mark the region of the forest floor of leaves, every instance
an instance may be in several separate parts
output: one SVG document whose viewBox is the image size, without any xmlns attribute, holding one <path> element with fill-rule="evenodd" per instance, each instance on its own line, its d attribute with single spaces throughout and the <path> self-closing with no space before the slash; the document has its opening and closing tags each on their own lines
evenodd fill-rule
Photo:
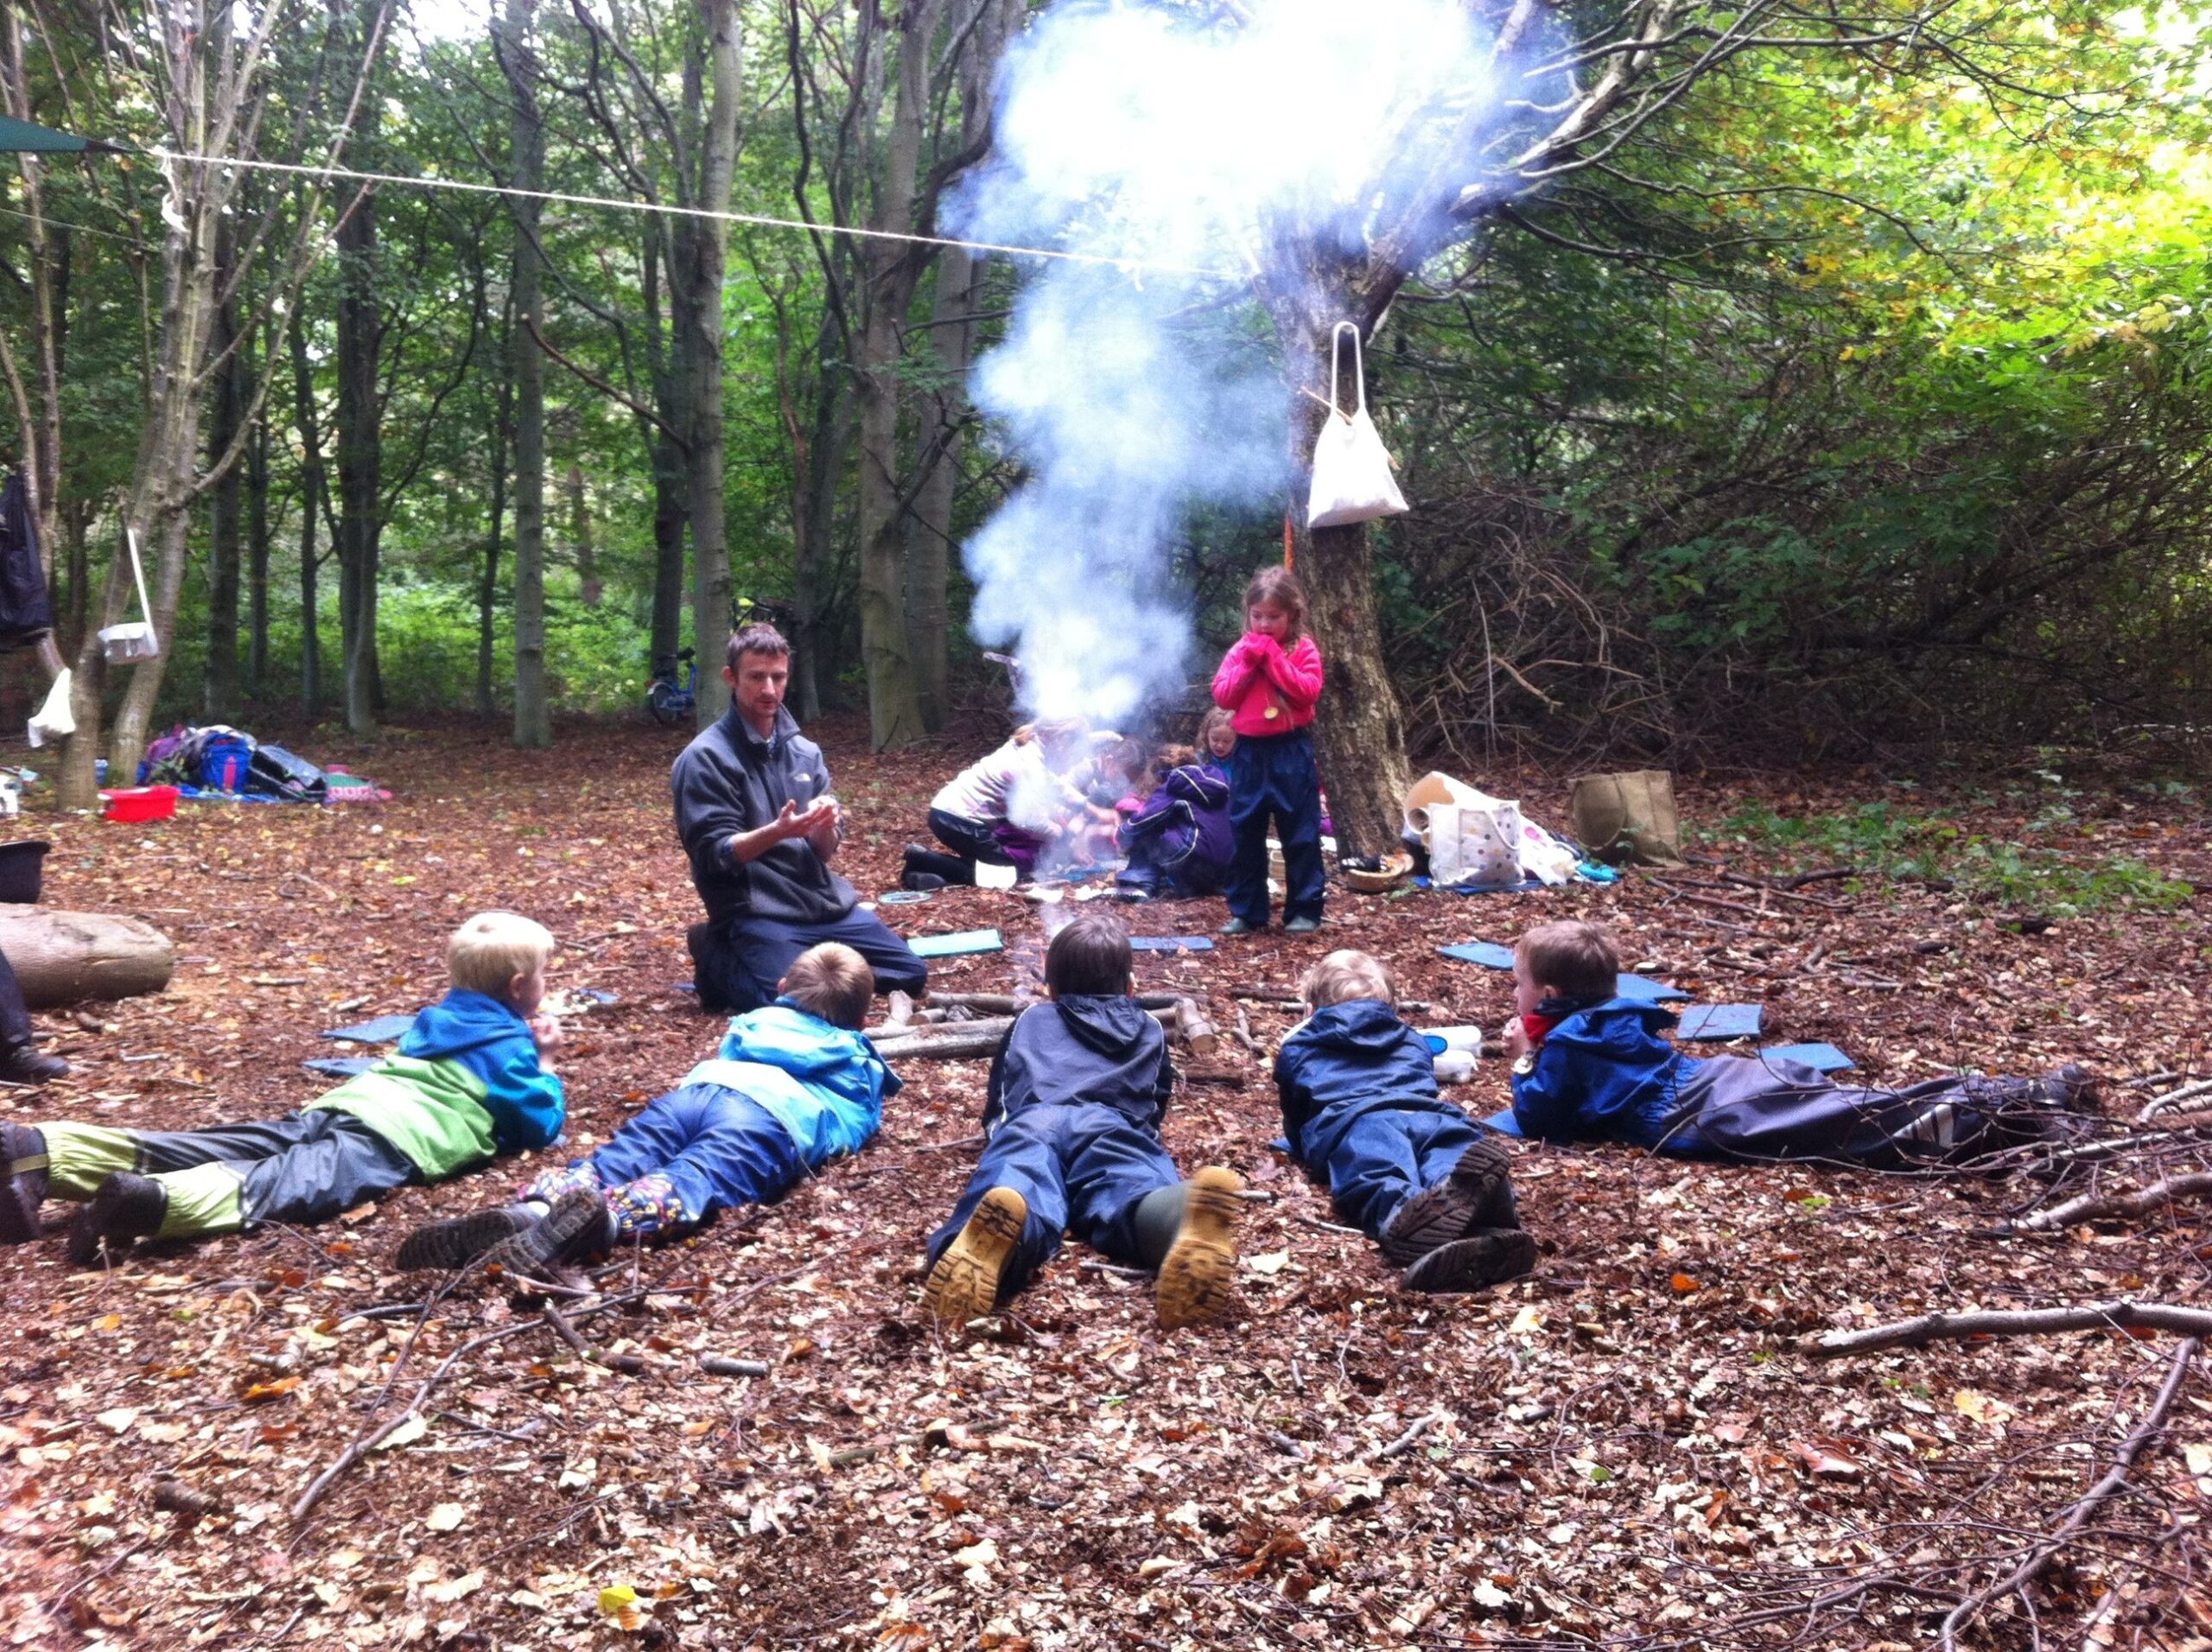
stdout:
<svg viewBox="0 0 2212 1652">
<path fill-rule="evenodd" d="M 435 1282 L 391 1266 L 410 1226 L 502 1197 L 531 1163 L 401 1193 L 329 1226 L 138 1251 L 109 1269 L 70 1272 L 54 1237 L 0 1261 L 0 1637 L 36 1646 L 607 1645 L 1058 1648 L 1914 1646 L 2082 1494 L 2152 1399 L 2173 1346 L 2112 1333 L 1965 1343 L 1819 1363 L 1796 1350 L 1799 1333 L 1944 1309 L 2139 1298 L 2202 1303 L 2212 1225 L 2192 1210 L 2034 1237 L 1978 1236 L 2046 1192 L 2043 1182 L 1686 1165 L 1628 1151 L 1515 1147 L 1521 1211 L 1541 1246 L 1535 1275 L 1482 1295 L 1411 1296 L 1270 1141 L 1281 1128 L 1267 1064 L 1224 1040 L 1242 1083 L 1179 1086 L 1166 1134 L 1180 1163 L 1230 1165 L 1251 1187 L 1234 1310 L 1212 1328 L 1161 1333 L 1147 1287 L 1069 1246 L 988 1340 L 948 1343 L 918 1315 L 919 1251 L 969 1173 L 985 1064 L 909 1062 L 877 1141 L 777 1204 L 618 1267 L 579 1331 L 643 1370 L 607 1369 L 480 1280 L 417 1310 Z M 593 723 L 531 754 L 461 726 L 310 749 L 375 773 L 393 800 L 346 810 L 196 804 L 154 826 L 33 816 L 20 828 L 52 837 L 46 904 L 143 916 L 175 937 L 180 966 L 163 995 L 39 1018 L 73 1071 L 46 1091 L 0 1090 L 7 1114 L 176 1128 L 289 1110 L 328 1084 L 302 1070 L 327 1029 L 434 999 L 448 931 L 469 911 L 505 905 L 540 917 L 563 943 L 554 984 L 614 992 L 563 1046 L 571 1145 L 587 1147 L 710 1052 L 719 1030 L 682 991 L 695 901 L 671 830 L 665 778 L 680 734 Z M 1140 958 L 1141 986 L 1189 992 L 1269 1047 L 1294 1016 L 1238 988 L 1289 989 L 1322 950 L 1356 944 L 1382 955 L 1431 1025 L 1504 1020 L 1510 981 L 1435 951 L 1570 913 L 1611 923 L 1630 962 L 1711 1001 L 1762 1002 L 1770 1041 L 1833 1040 L 1880 1083 L 2090 1062 L 2116 1115 L 2141 1103 L 2119 1080 L 2206 1067 L 2208 931 L 2198 910 L 2109 910 L 2043 928 L 1923 880 L 1827 881 L 1787 900 L 1719 881 L 1711 864 L 1679 879 L 1489 897 L 1332 895 L 1324 931 Z M 2197 1533 L 2212 1476 L 2212 1384 L 2186 1388 L 2165 1441 L 2037 1585 L 1971 1623 L 1965 1645 L 2212 1646 Z M 2021 770 L 1683 775 L 1685 816 L 1710 826 L 1754 799 L 1785 815 L 1891 800 L 2011 842 L 2047 806 L 2050 782 Z M 2112 774 L 2073 781 L 2066 823 L 2037 840 L 2085 863 L 2122 854 L 2201 886 L 2212 879 L 2202 798 Z M 824 734 L 854 824 L 846 870 L 880 892 L 963 747 L 871 759 L 849 725 Z M 907 933 L 989 926 L 1033 937 L 1036 910 L 1011 894 L 960 890 L 885 914 Z M 289 1513 L 307 1486 L 441 1369 L 423 1417 L 344 1472 L 304 1521 Z M 1468 776 L 1563 824 L 1565 778 L 1523 769 Z M 1478 1115 L 1507 1104 L 1504 1064 L 1490 1058 L 1457 1096 Z M 1142 908 L 1145 932 L 1210 931 L 1217 905 Z M 1005 953 L 954 962 L 940 984 L 1005 990 Z M 709 1376 L 702 1354 L 764 1363 L 765 1377 Z"/>
</svg>

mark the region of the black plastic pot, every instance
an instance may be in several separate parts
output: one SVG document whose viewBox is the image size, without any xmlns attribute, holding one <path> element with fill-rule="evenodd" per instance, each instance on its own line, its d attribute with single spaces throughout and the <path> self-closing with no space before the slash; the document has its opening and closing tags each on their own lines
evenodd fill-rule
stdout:
<svg viewBox="0 0 2212 1652">
<path fill-rule="evenodd" d="M 42 882 L 42 863 L 52 845 L 45 840 L 32 840 L 0 844 L 0 903 L 18 904 L 35 904 L 40 899 Z"/>
</svg>

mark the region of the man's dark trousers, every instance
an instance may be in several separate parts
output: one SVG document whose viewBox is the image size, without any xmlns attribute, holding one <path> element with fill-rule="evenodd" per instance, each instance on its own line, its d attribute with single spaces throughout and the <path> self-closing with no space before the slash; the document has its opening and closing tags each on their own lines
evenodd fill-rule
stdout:
<svg viewBox="0 0 2212 1652">
<path fill-rule="evenodd" d="M 695 964 L 695 982 L 702 1007 L 715 1013 L 741 1013 L 774 1002 L 780 982 L 797 957 L 814 945 L 834 942 L 851 947 L 866 959 L 874 971 L 877 992 L 886 994 L 896 990 L 918 994 L 926 986 L 926 963 L 874 914 L 855 909 L 838 919 L 804 924 L 740 914 L 721 922 L 693 925 L 687 937 Z"/>
</svg>

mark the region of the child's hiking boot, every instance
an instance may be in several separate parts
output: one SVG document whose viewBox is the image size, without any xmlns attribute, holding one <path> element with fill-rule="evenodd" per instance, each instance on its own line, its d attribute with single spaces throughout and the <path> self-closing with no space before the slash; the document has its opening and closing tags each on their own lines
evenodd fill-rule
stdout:
<svg viewBox="0 0 2212 1652">
<path fill-rule="evenodd" d="M 556 1270 L 573 1265 L 608 1247 L 610 1223 L 603 1194 L 595 1188 L 577 1188 L 560 1196 L 546 1216 L 483 1252 L 486 1268 L 496 1268 L 507 1275 L 530 1280 L 548 1280 Z"/>
<path fill-rule="evenodd" d="M 1478 1229 L 1517 1227 L 1519 1223 L 1510 1185 L 1511 1155 L 1496 1138 L 1484 1135 L 1467 1145 L 1445 1180 L 1415 1192 L 1400 1204 L 1377 1238 L 1383 1258 L 1394 1266 L 1406 1268 L 1438 1248 Z"/>
<path fill-rule="evenodd" d="M 923 1308 L 950 1329 L 992 1313 L 996 1306 L 1002 1273 L 1020 1239 L 1028 1215 L 1025 1198 L 1013 1188 L 994 1187 L 988 1191 L 932 1268 L 923 1288 Z"/>
<path fill-rule="evenodd" d="M 107 1176 L 70 1226 L 66 1258 L 72 1267 L 90 1268 L 99 1262 L 104 1242 L 111 1253 L 118 1255 L 133 1241 L 158 1234 L 168 1210 L 168 1191 L 156 1178 L 118 1171 Z"/>
<path fill-rule="evenodd" d="M 1157 1317 L 1161 1326 L 1169 1330 L 1217 1318 L 1227 1306 L 1236 1261 L 1235 1229 L 1241 1213 L 1242 1179 L 1226 1167 L 1211 1166 L 1199 1169 L 1188 1183 L 1181 1229 L 1159 1269 L 1156 1293 Z"/>
<path fill-rule="evenodd" d="M 1255 926 L 1249 924 L 1240 918 L 1233 917 L 1217 928 L 1217 934 L 1226 937 L 1241 937 L 1255 932 Z"/>
<path fill-rule="evenodd" d="M 2094 1077 L 2088 1068 L 2079 1064 L 2069 1063 L 2056 1068 L 2032 1083 L 2030 1092 L 2033 1099 L 2048 1105 L 2074 1111 L 2087 1110 L 2094 1084 Z"/>
<path fill-rule="evenodd" d="M 415 1229 L 404 1238 L 396 1253 L 395 1266 L 403 1272 L 431 1269 L 449 1271 L 461 1268 L 499 1244 L 535 1224 L 539 1219 L 524 1207 L 508 1206 L 474 1211 Z"/>
<path fill-rule="evenodd" d="M 1474 1291 L 1529 1274 L 1534 1270 L 1536 1255 L 1535 1241 L 1525 1230 L 1517 1229 L 1485 1229 L 1450 1242 L 1416 1261 L 1406 1272 L 1402 1281 L 1408 1290 L 1436 1293 Z"/>
<path fill-rule="evenodd" d="M 1281 927 L 1287 935 L 1304 935 L 1318 931 L 1321 926 L 1321 920 L 1318 918 L 1302 916 L 1287 919 Z"/>
<path fill-rule="evenodd" d="M 40 1210 L 48 1191 L 48 1153 L 44 1138 L 35 1128 L 0 1121 L 0 1244 L 19 1244 L 31 1242 L 41 1236 Z"/>
</svg>

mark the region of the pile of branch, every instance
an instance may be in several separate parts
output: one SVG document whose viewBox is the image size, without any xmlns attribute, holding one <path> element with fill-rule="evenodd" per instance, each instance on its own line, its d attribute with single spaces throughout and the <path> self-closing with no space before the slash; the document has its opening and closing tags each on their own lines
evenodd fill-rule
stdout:
<svg viewBox="0 0 2212 1652">
<path fill-rule="evenodd" d="M 886 1022 L 865 1031 L 879 1054 L 887 1060 L 905 1058 L 963 1059 L 988 1058 L 995 1054 L 1014 1020 L 1014 1001 L 1010 994 L 933 994 L 925 1007 L 917 1007 L 903 994 L 893 994 Z M 1213 1056 L 1219 1035 L 1194 999 L 1178 994 L 1140 994 L 1136 1000 L 1192 1056 L 1203 1059 Z M 972 1019 L 951 1019 L 963 1013 Z"/>
</svg>

